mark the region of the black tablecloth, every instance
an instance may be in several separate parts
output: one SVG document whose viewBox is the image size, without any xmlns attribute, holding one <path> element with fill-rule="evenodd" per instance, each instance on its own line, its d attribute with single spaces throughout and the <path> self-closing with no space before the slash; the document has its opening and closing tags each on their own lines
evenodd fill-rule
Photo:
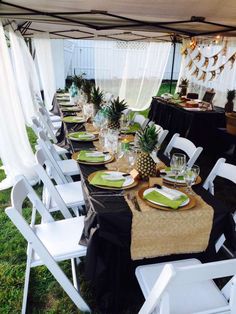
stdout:
<svg viewBox="0 0 236 314">
<path fill-rule="evenodd" d="M 132 261 L 130 255 L 132 213 L 127 203 L 122 195 L 114 195 L 121 193 L 117 191 L 103 190 L 107 195 L 108 196 L 94 195 L 101 190 L 88 184 L 87 178 L 90 173 L 100 169 L 104 169 L 104 166 L 93 166 L 80 164 L 81 176 L 82 182 L 84 189 L 85 202 L 87 205 L 87 216 L 85 220 L 85 227 L 82 241 L 87 243 L 87 254 L 85 264 L 85 269 L 86 277 L 94 286 L 98 304 L 101 310 L 105 313 L 120 313 L 122 308 L 126 308 L 130 304 L 132 295 L 133 284 L 135 281 L 134 271 L 136 266 L 140 264 L 151 263 L 196 257 L 204 262 L 215 260 L 215 242 L 223 232 L 224 233 L 230 245 L 234 248 L 236 242 L 235 232 L 234 234 L 235 227 L 230 208 L 217 200 L 200 186 L 194 188 L 197 193 L 209 204 L 214 208 L 214 215 L 213 226 L 208 247 L 206 251 L 198 254 L 178 255 L 174 255 L 152 259 L 146 259 L 139 261 Z M 84 149 L 93 147 L 92 143 L 81 143 L 72 141 L 69 143 L 73 146 L 73 150 Z M 73 125 L 67 123 L 67 127 L 71 128 Z M 160 156 L 165 162 L 167 157 Z"/>
<path fill-rule="evenodd" d="M 214 148 L 217 141 L 217 136 L 216 132 L 217 128 L 221 127 L 225 127 L 225 116 L 223 108 L 215 108 L 214 111 L 189 111 L 184 109 L 177 105 L 171 104 L 164 100 L 159 97 L 154 97 L 152 101 L 150 110 L 149 115 L 149 119 L 160 125 L 165 129 L 170 130 L 168 135 L 169 139 L 175 133 L 179 133 L 180 135 L 189 139 L 197 146 L 201 146 L 205 148 L 209 149 L 209 147 Z"/>
</svg>

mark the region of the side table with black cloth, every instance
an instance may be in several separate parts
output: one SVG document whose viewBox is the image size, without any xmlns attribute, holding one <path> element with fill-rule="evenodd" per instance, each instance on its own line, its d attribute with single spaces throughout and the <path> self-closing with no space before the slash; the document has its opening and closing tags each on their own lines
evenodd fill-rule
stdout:
<svg viewBox="0 0 236 314">
<path fill-rule="evenodd" d="M 104 169 L 104 166 L 93 166 L 80 164 L 81 175 L 84 189 L 85 198 L 91 197 L 90 204 L 85 222 L 84 237 L 81 239 L 86 242 L 88 248 L 85 263 L 85 269 L 86 277 L 94 286 L 97 299 L 97 304 L 103 313 L 120 313 L 124 307 L 125 309 L 136 300 L 132 300 L 134 288 L 136 284 L 134 273 L 135 268 L 140 264 L 151 263 L 196 257 L 203 261 L 211 261 L 215 259 L 215 242 L 223 232 L 227 239 L 234 248 L 236 241 L 234 230 L 234 223 L 230 209 L 226 206 L 217 200 L 200 186 L 196 186 L 194 189 L 204 200 L 214 208 L 214 215 L 213 226 L 208 247 L 206 251 L 198 254 L 191 254 L 173 255 L 151 259 L 146 259 L 138 261 L 132 261 L 130 255 L 132 213 L 123 196 L 119 195 L 119 191 L 103 190 L 90 185 L 87 180 L 89 174 L 95 171 Z M 92 147 L 92 142 L 88 143 L 70 141 L 74 150 L 83 149 Z M 105 196 L 96 196 L 93 192 L 103 191 L 108 194 Z M 166 157 L 159 156 L 165 162 Z"/>
<path fill-rule="evenodd" d="M 181 137 L 185 137 L 192 141 L 196 146 L 201 146 L 208 149 L 210 148 L 215 149 L 217 141 L 217 128 L 221 127 L 225 127 L 225 116 L 223 108 L 216 108 L 212 111 L 196 111 L 186 110 L 177 105 L 170 103 L 159 97 L 153 97 L 149 114 L 149 119 L 160 125 L 165 129 L 169 130 L 168 138 L 172 137 L 174 133 L 179 133 Z"/>
</svg>

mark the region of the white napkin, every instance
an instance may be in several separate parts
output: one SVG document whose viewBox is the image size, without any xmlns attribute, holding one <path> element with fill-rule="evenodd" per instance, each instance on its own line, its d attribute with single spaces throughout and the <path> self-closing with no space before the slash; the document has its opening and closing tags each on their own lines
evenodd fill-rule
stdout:
<svg viewBox="0 0 236 314">
<path fill-rule="evenodd" d="M 176 200 L 180 197 L 180 193 L 177 191 L 170 189 L 166 187 L 162 186 L 162 188 L 160 189 L 156 189 L 157 192 L 168 198 L 172 200 Z"/>
<path fill-rule="evenodd" d="M 88 157 L 102 157 L 106 155 L 101 152 L 92 152 L 90 153 L 89 153 L 84 154 Z"/>
<path fill-rule="evenodd" d="M 116 181 L 124 179 L 125 178 L 121 175 L 123 174 L 117 173 L 107 173 L 103 175 L 102 174 L 102 178 L 106 180 Z"/>
</svg>

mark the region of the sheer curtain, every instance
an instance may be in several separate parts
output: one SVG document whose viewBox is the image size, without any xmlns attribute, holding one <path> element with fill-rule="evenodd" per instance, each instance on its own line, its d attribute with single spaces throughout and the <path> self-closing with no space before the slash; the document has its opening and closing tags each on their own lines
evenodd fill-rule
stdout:
<svg viewBox="0 0 236 314">
<path fill-rule="evenodd" d="M 36 78 L 32 79 L 32 73 L 33 75 L 35 68 L 31 66 L 33 62 L 27 62 L 29 57 L 27 54 L 26 50 L 28 50 L 25 42 L 21 35 L 17 30 L 18 35 L 10 26 L 9 31 L 9 36 L 11 48 L 12 61 L 19 95 L 23 112 L 24 114 L 26 124 L 29 126 L 32 124 L 31 118 L 36 115 L 38 107 L 35 98 L 35 92 L 37 95 L 39 91 L 35 90 L 35 83 Z"/>
<path fill-rule="evenodd" d="M 44 99 L 46 107 L 49 111 L 52 107 L 52 103 L 54 95 L 56 91 L 55 76 L 54 78 L 53 60 L 52 55 L 51 44 L 50 40 L 49 33 L 41 33 L 39 34 L 35 34 L 34 37 L 34 44 L 36 51 L 36 56 L 40 78 L 42 86 L 44 93 Z"/>
<path fill-rule="evenodd" d="M 205 81 L 199 80 L 199 78 L 202 72 L 201 71 L 197 77 L 191 75 L 195 68 L 195 65 L 189 70 L 188 66 L 190 59 L 194 59 L 200 51 L 204 56 L 209 58 L 213 56 L 219 52 L 218 57 L 217 63 L 213 67 L 213 59 L 211 58 L 208 65 L 207 69 L 201 66 L 203 63 L 204 58 L 198 62 L 195 60 L 197 65 L 204 70 L 209 71 L 217 69 L 222 65 L 236 52 L 236 38 L 227 38 L 227 49 L 225 55 L 219 51 L 221 51 L 224 46 L 225 42 L 216 45 L 208 44 L 204 44 L 198 45 L 199 50 L 197 48 L 189 55 L 185 57 L 183 56 L 179 75 L 178 84 L 182 78 L 187 78 L 189 82 L 188 92 L 195 92 L 199 94 L 199 97 L 201 100 L 205 92 L 209 88 L 214 88 L 216 94 L 213 100 L 213 104 L 217 106 L 224 107 L 227 101 L 226 97 L 228 89 L 236 89 L 236 62 L 234 63 L 232 69 L 230 61 L 226 64 L 221 74 L 216 76 L 214 80 L 208 80 L 211 78 L 211 74 L 208 73 Z M 187 45 L 187 40 L 182 44 Z M 218 74 L 219 70 L 217 70 Z"/>
<path fill-rule="evenodd" d="M 142 110 L 146 108 L 150 105 L 151 97 L 155 95 L 158 91 L 162 80 L 170 52 L 171 44 L 169 43 L 157 43 L 135 42 L 105 41 L 97 41 L 95 45 L 95 75 L 96 85 L 100 86 L 103 90 L 108 91 L 121 98 L 126 100 L 130 108 L 137 110 Z"/>
<path fill-rule="evenodd" d="M 1 112 L 0 117 L 0 157 L 2 161 L 7 178 L 0 182 L 0 191 L 13 185 L 15 176 L 24 174 L 29 179 L 32 184 L 37 182 L 37 176 L 32 167 L 35 162 L 34 156 L 29 143 L 25 127 L 24 118 L 15 83 L 11 62 L 3 28 L 1 21 L 0 22 L 0 70 L 0 108 Z"/>
<path fill-rule="evenodd" d="M 74 52 L 75 46 L 75 40 L 64 40 L 64 71 L 65 79 L 67 78 L 70 66 L 72 61 L 72 57 Z"/>
</svg>

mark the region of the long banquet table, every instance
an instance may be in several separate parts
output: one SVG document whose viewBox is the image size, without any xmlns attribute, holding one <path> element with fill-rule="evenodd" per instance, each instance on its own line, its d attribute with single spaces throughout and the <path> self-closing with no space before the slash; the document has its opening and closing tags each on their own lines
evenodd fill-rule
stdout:
<svg viewBox="0 0 236 314">
<path fill-rule="evenodd" d="M 95 171 L 105 169 L 105 166 L 95 166 L 80 164 L 81 176 L 86 206 L 87 215 L 85 219 L 85 225 L 83 237 L 81 241 L 86 244 L 88 249 L 85 264 L 85 270 L 86 278 L 92 283 L 100 310 L 106 313 L 120 313 L 122 308 L 127 308 L 132 302 L 136 302 L 134 297 L 135 285 L 136 283 L 134 273 L 135 267 L 140 264 L 168 261 L 179 259 L 196 257 L 203 261 L 211 261 L 215 259 L 215 248 L 214 244 L 221 234 L 224 233 L 228 242 L 235 248 L 235 235 L 234 231 L 235 227 L 230 208 L 217 200 L 200 186 L 196 186 L 193 190 L 198 194 L 209 204 L 213 207 L 214 211 L 213 225 L 207 250 L 203 252 L 195 254 L 191 254 L 173 255 L 151 259 L 145 259 L 138 261 L 132 261 L 130 253 L 132 213 L 124 197 L 118 191 L 102 190 L 90 185 L 87 180 L 89 174 Z M 81 142 L 69 141 L 73 152 L 94 147 L 92 142 Z M 73 124 L 65 124 L 66 133 L 70 130 Z M 94 195 L 100 191 L 104 191 L 105 195 Z M 159 156 L 163 161 L 168 162 L 164 156 Z"/>
<path fill-rule="evenodd" d="M 213 111 L 203 111 L 187 110 L 183 108 L 176 104 L 173 104 L 167 101 L 160 97 L 153 97 L 149 114 L 149 119 L 160 125 L 165 129 L 169 130 L 169 139 L 174 133 L 178 133 L 182 136 L 191 140 L 195 145 L 205 147 L 203 148 L 209 149 L 211 145 L 213 149 L 217 140 L 217 128 L 225 128 L 225 114 L 223 108 L 215 107 Z"/>
</svg>

